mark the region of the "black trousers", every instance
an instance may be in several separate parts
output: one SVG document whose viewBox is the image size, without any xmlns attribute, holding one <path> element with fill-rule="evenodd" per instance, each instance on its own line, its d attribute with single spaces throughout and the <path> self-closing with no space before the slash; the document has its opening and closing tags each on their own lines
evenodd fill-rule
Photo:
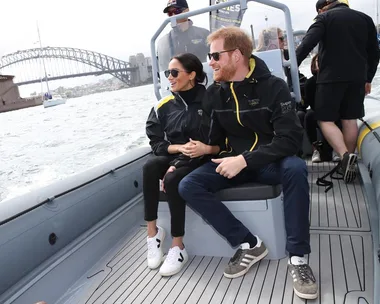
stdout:
<svg viewBox="0 0 380 304">
<path fill-rule="evenodd" d="M 308 110 L 304 118 L 304 127 L 306 131 L 308 138 L 311 144 L 312 144 L 318 140 L 317 129 L 319 128 L 317 120 L 314 111 L 310 109 L 311 110 Z"/>
<path fill-rule="evenodd" d="M 160 190 L 159 189 L 159 180 L 163 178 L 170 165 L 168 164 L 174 159 L 169 156 L 154 156 L 147 161 L 143 168 L 143 193 L 144 197 L 145 219 L 147 221 L 152 221 L 157 219 L 158 206 Z M 185 218 L 185 210 L 186 204 L 178 192 L 178 184 L 183 178 L 194 169 L 187 167 L 181 167 L 165 175 L 164 184 L 171 215 L 171 233 L 173 237 L 179 237 L 184 236 Z"/>
</svg>

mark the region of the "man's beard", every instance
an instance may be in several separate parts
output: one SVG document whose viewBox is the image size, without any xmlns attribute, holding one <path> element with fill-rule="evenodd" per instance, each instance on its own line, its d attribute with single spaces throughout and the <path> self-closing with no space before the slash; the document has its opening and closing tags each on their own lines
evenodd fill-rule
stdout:
<svg viewBox="0 0 380 304">
<path fill-rule="evenodd" d="M 231 81 L 234 76 L 236 72 L 236 68 L 233 64 L 229 63 L 229 64 L 224 66 L 223 68 L 220 68 L 216 76 L 214 71 L 214 80 L 220 82 L 227 82 Z"/>
</svg>

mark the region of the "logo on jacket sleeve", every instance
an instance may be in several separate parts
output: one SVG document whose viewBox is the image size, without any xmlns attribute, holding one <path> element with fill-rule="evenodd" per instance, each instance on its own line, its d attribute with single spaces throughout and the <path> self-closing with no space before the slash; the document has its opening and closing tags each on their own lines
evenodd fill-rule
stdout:
<svg viewBox="0 0 380 304">
<path fill-rule="evenodd" d="M 282 114 L 285 114 L 292 111 L 293 109 L 292 102 L 290 101 L 286 101 L 288 102 L 282 102 L 280 103 Z"/>
</svg>

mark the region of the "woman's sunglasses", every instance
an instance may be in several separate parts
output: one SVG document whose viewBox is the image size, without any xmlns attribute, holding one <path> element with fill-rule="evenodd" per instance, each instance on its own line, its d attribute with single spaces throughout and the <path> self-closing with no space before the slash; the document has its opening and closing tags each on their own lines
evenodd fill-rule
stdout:
<svg viewBox="0 0 380 304">
<path fill-rule="evenodd" d="M 179 72 L 185 72 L 187 71 L 183 71 L 175 69 L 168 69 L 170 70 L 166 70 L 165 69 L 164 74 L 167 79 L 171 73 L 172 77 L 177 78 L 179 74 Z"/>
<path fill-rule="evenodd" d="M 181 14 L 182 13 L 184 9 L 180 8 L 176 8 L 176 9 L 169 11 L 167 13 L 169 17 L 175 15 Z"/>
<path fill-rule="evenodd" d="M 208 57 L 210 60 L 213 59 L 216 61 L 219 61 L 220 59 L 220 54 L 224 53 L 229 52 L 235 51 L 237 49 L 231 49 L 233 50 L 228 50 L 217 52 L 212 53 L 208 53 Z"/>
</svg>

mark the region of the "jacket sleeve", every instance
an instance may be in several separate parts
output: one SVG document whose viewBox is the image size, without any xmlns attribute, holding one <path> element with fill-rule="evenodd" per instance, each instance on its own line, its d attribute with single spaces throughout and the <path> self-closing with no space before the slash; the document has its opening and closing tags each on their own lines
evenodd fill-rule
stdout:
<svg viewBox="0 0 380 304">
<path fill-rule="evenodd" d="M 368 18 L 368 28 L 369 26 L 368 32 L 367 53 L 367 78 L 366 82 L 371 83 L 376 73 L 378 64 L 379 62 L 379 51 L 380 53 L 379 47 L 376 28 L 371 18 Z"/>
<path fill-rule="evenodd" d="M 221 126 L 215 114 L 215 113 L 214 109 L 211 113 L 210 123 L 210 127 L 208 137 L 208 144 L 212 146 L 219 146 L 220 150 L 221 151 L 225 149 L 225 145 L 226 135 L 223 128 Z"/>
<path fill-rule="evenodd" d="M 275 103 L 271 119 L 273 125 L 274 135 L 272 142 L 266 145 L 260 145 L 254 152 L 246 151 L 242 154 L 246 161 L 249 169 L 256 169 L 277 161 L 285 157 L 292 156 L 296 154 L 301 146 L 303 135 L 303 130 L 295 111 L 295 102 L 292 98 L 285 82 L 279 79 L 278 79 L 274 86 L 281 86 L 281 87 L 275 97 Z"/>
<path fill-rule="evenodd" d="M 318 15 L 316 18 L 315 22 L 311 25 L 301 43 L 297 48 L 296 50 L 296 54 L 298 66 L 302 63 L 302 62 L 314 48 L 320 41 L 322 38 L 325 32 L 325 26 L 323 20 L 324 20 L 323 15 Z"/>
<path fill-rule="evenodd" d="M 153 107 L 148 117 L 146 124 L 146 133 L 150 141 L 149 142 L 154 154 L 157 155 L 162 156 L 169 155 L 168 150 L 168 148 L 170 144 L 165 138 L 165 134 L 162 127 L 161 123 L 157 115 L 154 107 Z"/>
</svg>

